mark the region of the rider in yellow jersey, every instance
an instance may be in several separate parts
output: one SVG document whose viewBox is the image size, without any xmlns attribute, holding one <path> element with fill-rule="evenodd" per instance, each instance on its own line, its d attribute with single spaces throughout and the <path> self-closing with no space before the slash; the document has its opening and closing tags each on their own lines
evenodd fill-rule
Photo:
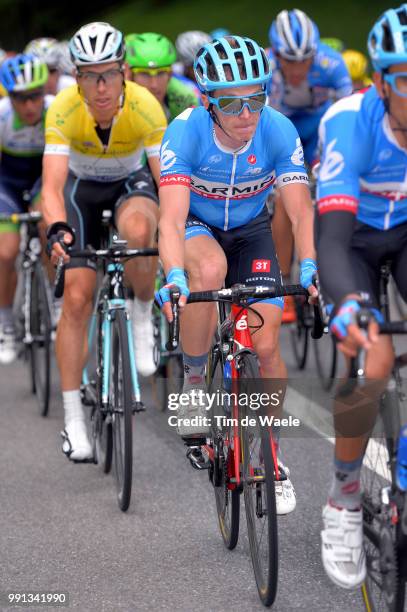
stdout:
<svg viewBox="0 0 407 612">
<path fill-rule="evenodd" d="M 79 390 L 85 355 L 87 321 L 91 313 L 96 274 L 92 262 L 77 259 L 70 261 L 59 243 L 60 238 L 69 244 L 74 233 L 78 248 L 84 248 L 89 244 L 99 247 L 102 210 L 110 208 L 114 214 L 114 221 L 120 235 L 133 248 L 154 246 L 158 219 L 158 201 L 156 187 L 159 177 L 159 147 L 166 125 L 166 120 L 160 104 L 146 89 L 124 80 L 123 63 L 125 53 L 122 33 L 106 23 L 91 23 L 81 28 L 70 41 L 71 58 L 76 67 L 77 85 L 61 92 L 50 107 L 46 122 L 46 143 L 43 168 L 42 210 L 48 227 L 48 242 L 53 262 L 63 255 L 67 265 L 63 310 L 57 333 L 56 350 L 61 379 L 65 419 L 63 451 L 75 462 L 91 459 L 92 451 L 88 438 Z M 135 293 L 133 314 L 137 367 L 142 374 L 149 375 L 154 369 L 151 310 L 157 258 L 140 258 L 127 264 L 126 273 Z"/>
</svg>

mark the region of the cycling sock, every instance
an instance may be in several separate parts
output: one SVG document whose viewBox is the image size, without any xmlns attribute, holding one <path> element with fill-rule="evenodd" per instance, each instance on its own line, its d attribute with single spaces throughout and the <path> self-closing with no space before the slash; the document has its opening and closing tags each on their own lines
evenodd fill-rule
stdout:
<svg viewBox="0 0 407 612">
<path fill-rule="evenodd" d="M 80 391 L 78 388 L 78 390 L 62 391 L 65 420 L 65 426 L 68 426 L 72 421 L 77 420 L 85 420 L 85 417 L 82 405 Z"/>
<path fill-rule="evenodd" d="M 360 480 L 360 473 L 363 460 L 363 456 L 351 462 L 347 462 L 341 461 L 336 458 L 334 460 L 334 465 L 335 471 L 329 495 L 329 503 L 333 506 L 350 510 L 359 510 L 361 505 Z"/>
<path fill-rule="evenodd" d="M 152 311 L 152 307 L 153 301 L 152 299 L 145 301 L 138 299 L 140 298 L 134 297 L 133 304 L 133 308 L 136 314 L 139 314 L 143 316 L 148 316 Z"/>
<path fill-rule="evenodd" d="M 0 308 L 0 324 L 6 326 L 6 327 L 10 327 L 14 326 L 14 323 L 13 310 L 11 306 L 9 307 L 4 307 Z"/>
<path fill-rule="evenodd" d="M 184 383 L 184 389 L 187 387 L 192 388 L 198 385 L 202 385 L 205 379 L 205 370 L 207 359 L 207 353 L 199 356 L 191 356 L 183 352 Z"/>
</svg>

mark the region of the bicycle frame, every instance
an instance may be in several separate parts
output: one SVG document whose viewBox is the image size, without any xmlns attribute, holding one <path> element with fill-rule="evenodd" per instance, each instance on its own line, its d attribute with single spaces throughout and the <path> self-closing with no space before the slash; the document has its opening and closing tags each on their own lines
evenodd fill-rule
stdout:
<svg viewBox="0 0 407 612">
<path fill-rule="evenodd" d="M 221 325 L 228 321 L 232 322 L 234 331 L 231 340 L 232 347 L 229 355 L 233 356 L 231 362 L 232 394 L 233 398 L 238 397 L 239 361 L 239 355 L 250 352 L 254 354 L 252 339 L 248 322 L 248 310 L 235 304 L 232 304 L 230 314 Z M 231 489 L 236 487 L 240 487 L 242 483 L 240 466 L 242 453 L 239 426 L 239 406 L 235 400 L 232 409 L 232 415 L 233 423 L 232 427 L 233 449 L 233 467 L 228 464 L 229 485 L 227 486 Z M 276 447 L 270 428 L 270 442 L 275 472 L 276 481 L 280 479 L 277 461 Z M 204 448 L 209 457 L 210 461 L 214 463 L 214 447 L 207 445 Z M 224 340 L 221 336 L 221 342 Z"/>
<path fill-rule="evenodd" d="M 88 333 L 88 347 L 92 345 L 95 335 L 98 316 L 102 317 L 101 333 L 102 337 L 103 372 L 102 379 L 102 407 L 107 410 L 109 403 L 110 359 L 111 345 L 111 326 L 115 313 L 118 309 L 125 310 L 127 315 L 127 330 L 129 342 L 130 359 L 132 378 L 134 402 L 141 402 L 141 395 L 135 363 L 135 353 L 130 318 L 127 313 L 123 283 L 123 278 L 124 268 L 122 262 L 108 263 L 106 274 L 98 291 Z M 87 364 L 85 365 L 82 376 L 82 384 L 87 387 L 90 383 Z"/>
</svg>

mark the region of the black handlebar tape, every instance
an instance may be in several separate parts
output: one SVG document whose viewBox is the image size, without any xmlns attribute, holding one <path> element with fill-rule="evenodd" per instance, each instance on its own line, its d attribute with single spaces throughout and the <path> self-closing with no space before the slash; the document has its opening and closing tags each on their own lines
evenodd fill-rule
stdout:
<svg viewBox="0 0 407 612">
<path fill-rule="evenodd" d="M 173 351 L 178 347 L 179 341 L 179 321 L 178 302 L 181 294 L 178 287 L 171 287 L 170 290 L 171 307 L 172 311 L 173 319 L 169 324 L 169 339 L 166 344 L 166 349 L 169 351 Z"/>
</svg>

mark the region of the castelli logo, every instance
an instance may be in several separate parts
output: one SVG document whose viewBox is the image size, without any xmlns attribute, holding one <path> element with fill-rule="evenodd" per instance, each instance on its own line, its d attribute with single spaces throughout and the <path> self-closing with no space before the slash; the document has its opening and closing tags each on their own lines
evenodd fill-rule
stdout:
<svg viewBox="0 0 407 612">
<path fill-rule="evenodd" d="M 257 160 L 255 155 L 253 154 L 252 154 L 248 156 L 248 162 L 253 165 L 255 164 Z"/>
</svg>

